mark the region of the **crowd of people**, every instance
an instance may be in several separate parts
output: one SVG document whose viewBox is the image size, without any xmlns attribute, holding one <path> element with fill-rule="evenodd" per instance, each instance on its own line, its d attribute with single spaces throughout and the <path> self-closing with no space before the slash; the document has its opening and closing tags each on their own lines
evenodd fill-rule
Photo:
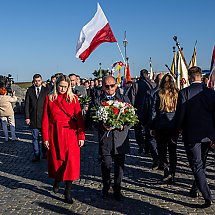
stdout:
<svg viewBox="0 0 215 215">
<path fill-rule="evenodd" d="M 194 176 L 194 181 L 190 193 L 191 197 L 196 198 L 201 193 L 205 201 L 201 208 L 210 207 L 212 203 L 212 195 L 207 183 L 205 170 L 208 151 L 215 149 L 215 91 L 206 87 L 200 67 L 193 67 L 188 70 L 190 86 L 181 90 L 177 88 L 175 78 L 169 73 L 160 73 L 156 75 L 155 80 L 149 80 L 149 72 L 145 69 L 141 70 L 139 79 L 133 82 L 129 81 L 123 86 L 119 86 L 113 76 L 109 75 L 102 78 L 90 79 L 82 79 L 76 74 L 65 75 L 61 74 L 53 75 L 48 83 L 44 84 L 41 75 L 36 73 L 33 77 L 32 86 L 28 88 L 25 99 L 25 121 L 32 131 L 32 141 L 34 156 L 31 162 L 39 162 L 41 158 L 48 159 L 48 176 L 54 179 L 53 190 L 57 194 L 61 181 L 65 182 L 65 202 L 72 204 L 73 202 L 71 194 L 72 182 L 80 178 L 80 148 L 85 145 L 85 129 L 94 129 L 98 130 L 99 154 L 101 165 L 102 185 L 102 197 L 107 199 L 111 183 L 111 168 L 114 161 L 114 198 L 120 202 L 123 198 L 121 184 L 125 167 L 125 155 L 130 151 L 129 138 L 129 132 L 132 126 L 126 125 L 121 129 L 113 129 L 108 132 L 112 135 L 104 135 L 108 128 L 100 122 L 94 123 L 90 119 L 93 108 L 105 101 L 116 100 L 132 104 L 135 108 L 139 121 L 134 127 L 136 141 L 138 145 L 138 153 L 150 154 L 153 160 L 152 169 L 160 169 L 163 173 L 162 183 L 173 185 L 178 181 L 175 177 L 177 162 L 177 154 L 176 150 L 178 138 L 182 136 L 188 160 Z M 0 116 L 6 141 L 8 141 L 7 120 L 11 126 L 12 140 L 16 140 L 14 114 L 10 104 L 16 100 L 15 95 L 7 96 L 5 90 L 0 88 Z"/>
</svg>

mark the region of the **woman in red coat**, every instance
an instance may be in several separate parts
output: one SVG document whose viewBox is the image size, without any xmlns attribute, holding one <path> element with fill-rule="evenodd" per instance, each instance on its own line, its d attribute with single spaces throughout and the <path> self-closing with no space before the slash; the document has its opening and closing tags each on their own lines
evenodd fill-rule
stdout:
<svg viewBox="0 0 215 215">
<path fill-rule="evenodd" d="M 59 181 L 66 181 L 65 193 L 64 191 L 65 201 L 68 203 L 73 203 L 71 196 L 71 192 L 72 181 L 80 178 L 80 149 L 84 144 L 85 136 L 84 127 L 84 123 L 81 110 L 80 105 L 76 96 L 72 93 L 71 88 L 70 80 L 67 76 L 63 75 L 56 80 L 54 90 L 46 98 L 44 106 L 42 125 L 42 133 L 44 144 L 48 150 L 48 173 L 49 177 L 55 179 L 53 187 L 53 191 L 56 193 L 59 188 Z"/>
</svg>

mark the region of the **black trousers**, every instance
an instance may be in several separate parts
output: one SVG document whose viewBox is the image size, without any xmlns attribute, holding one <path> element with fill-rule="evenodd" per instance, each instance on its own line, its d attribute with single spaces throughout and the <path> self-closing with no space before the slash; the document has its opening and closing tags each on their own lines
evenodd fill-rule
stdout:
<svg viewBox="0 0 215 215">
<path fill-rule="evenodd" d="M 212 201 L 212 197 L 211 192 L 206 179 L 205 168 L 206 170 L 206 162 L 208 154 L 210 148 L 210 144 L 209 142 L 205 143 L 186 143 L 185 141 L 185 147 L 189 163 L 193 173 L 195 179 L 193 185 L 192 189 L 195 190 L 198 188 L 202 195 L 205 200 L 209 200 Z"/>
<path fill-rule="evenodd" d="M 172 132 L 171 130 L 161 129 L 163 130 L 157 130 L 155 131 L 156 135 L 156 139 L 158 148 L 158 154 L 160 162 L 164 167 L 164 169 L 167 168 L 169 168 L 169 173 L 174 176 L 175 175 L 177 160 L 177 156 L 176 152 L 177 144 L 171 142 Z M 169 154 L 169 160 L 168 162 L 167 155 L 167 150 Z"/>
<path fill-rule="evenodd" d="M 150 135 L 149 138 L 149 148 L 151 155 L 151 156 L 153 160 L 153 162 L 159 161 L 158 151 L 157 146 L 157 142 L 154 137 L 153 137 L 149 134 Z"/>
<path fill-rule="evenodd" d="M 114 191 L 116 191 L 116 192 L 121 190 L 121 183 L 124 171 L 125 155 L 126 154 L 119 154 L 115 155 L 102 155 L 101 158 L 101 165 L 102 177 L 103 189 L 109 190 L 111 182 L 110 176 L 112 165 L 113 160 L 114 162 Z"/>
<path fill-rule="evenodd" d="M 147 152 L 148 154 L 150 147 L 149 148 L 150 136 L 150 131 L 148 127 L 144 128 L 141 123 L 138 123 L 138 124 L 134 126 L 135 136 L 136 141 L 139 147 L 140 148 L 144 148 L 145 152 Z"/>
</svg>

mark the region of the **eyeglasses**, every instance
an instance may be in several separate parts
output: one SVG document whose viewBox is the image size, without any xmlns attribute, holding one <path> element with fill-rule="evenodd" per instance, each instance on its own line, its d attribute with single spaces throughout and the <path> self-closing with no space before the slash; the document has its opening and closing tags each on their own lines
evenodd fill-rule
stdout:
<svg viewBox="0 0 215 215">
<path fill-rule="evenodd" d="M 115 86 L 115 84 L 110 84 L 112 85 L 105 85 L 106 90 L 107 89 L 116 87 Z"/>
</svg>

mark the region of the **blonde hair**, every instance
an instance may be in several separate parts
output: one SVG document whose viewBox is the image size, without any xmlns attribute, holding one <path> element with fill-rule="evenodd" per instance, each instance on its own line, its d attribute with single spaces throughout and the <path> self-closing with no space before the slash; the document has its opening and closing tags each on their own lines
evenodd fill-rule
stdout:
<svg viewBox="0 0 215 215">
<path fill-rule="evenodd" d="M 159 109 L 162 111 L 169 112 L 174 112 L 176 109 L 177 102 L 178 96 L 178 90 L 176 84 L 172 75 L 168 73 L 164 75 L 160 83 L 159 97 L 160 99 L 160 105 Z"/>
<path fill-rule="evenodd" d="M 64 81 L 68 83 L 68 88 L 66 94 L 67 95 L 66 98 L 67 102 L 72 102 L 73 100 L 76 101 L 76 97 L 73 93 L 71 87 L 71 82 L 69 77 L 65 75 L 60 75 L 56 81 L 54 85 L 54 89 L 53 90 L 49 95 L 49 100 L 53 102 L 55 100 L 56 100 L 59 93 L 58 91 L 58 87 L 61 81 Z"/>
</svg>

